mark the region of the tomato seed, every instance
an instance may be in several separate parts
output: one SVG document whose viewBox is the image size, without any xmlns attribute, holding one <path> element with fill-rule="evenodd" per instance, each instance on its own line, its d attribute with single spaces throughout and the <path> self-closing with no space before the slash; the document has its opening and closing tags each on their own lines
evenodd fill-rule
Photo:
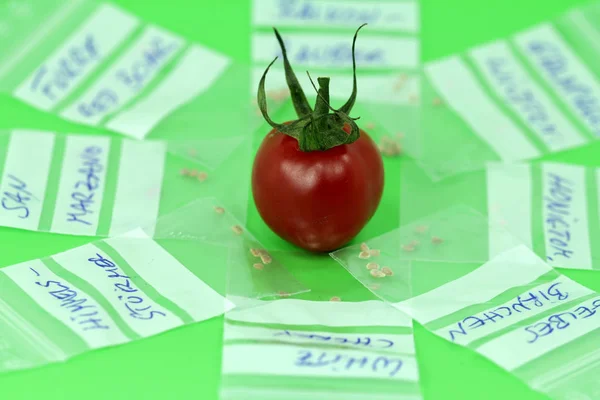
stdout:
<svg viewBox="0 0 600 400">
<path fill-rule="evenodd" d="M 372 290 L 376 290 L 380 289 L 381 285 L 379 284 L 369 284 L 367 287 Z"/>
<path fill-rule="evenodd" d="M 264 269 L 264 265 L 260 263 L 255 263 L 254 262 L 253 267 L 258 270 L 262 270 Z"/>
<path fill-rule="evenodd" d="M 190 169 L 188 176 L 192 177 L 196 177 L 198 175 L 198 171 L 194 169 L 192 169 L 191 171 Z"/>
<path fill-rule="evenodd" d="M 408 99 L 411 103 L 415 103 L 419 101 L 419 99 L 418 95 L 414 94 L 410 94 L 408 98 Z"/>
<path fill-rule="evenodd" d="M 439 97 L 435 97 L 432 101 L 432 103 L 434 106 L 438 106 L 443 104 L 443 102 Z"/>
<path fill-rule="evenodd" d="M 394 274 L 391 268 L 390 268 L 386 266 L 384 267 L 382 267 L 381 271 L 384 275 L 389 276 L 393 276 Z"/>
<path fill-rule="evenodd" d="M 419 246 L 420 244 L 421 243 L 417 240 L 412 240 L 409 244 L 410 246 L 415 247 Z"/>
<path fill-rule="evenodd" d="M 439 244 L 443 243 L 444 240 L 436 236 L 434 236 L 431 238 L 431 242 L 434 244 Z"/>
<path fill-rule="evenodd" d="M 340 302 L 341 300 L 341 298 L 337 296 L 333 296 L 335 297 L 331 297 L 330 301 L 335 302 Z"/>
<path fill-rule="evenodd" d="M 235 234 L 239 236 L 240 235 L 242 235 L 243 231 L 242 227 L 238 226 L 240 225 L 235 225 L 231 227 L 231 228 L 234 233 Z"/>
<path fill-rule="evenodd" d="M 359 258 L 362 259 L 368 259 L 370 256 L 370 252 L 366 251 L 361 251 L 359 255 Z"/>
<path fill-rule="evenodd" d="M 370 271 L 370 273 L 373 277 L 378 278 L 382 278 L 386 276 L 382 271 L 373 269 L 373 270 Z"/>
<path fill-rule="evenodd" d="M 374 270 L 379 269 L 379 265 L 377 263 L 373 262 L 369 262 L 366 266 L 367 269 L 370 270 Z"/>
<path fill-rule="evenodd" d="M 369 246 L 365 243 L 364 242 L 360 244 L 360 247 L 361 251 L 369 251 Z"/>
<path fill-rule="evenodd" d="M 429 227 L 425 225 L 420 225 L 416 227 L 415 226 L 414 232 L 420 234 L 424 233 L 428 231 Z"/>
<path fill-rule="evenodd" d="M 188 176 L 189 174 L 189 170 L 186 168 L 182 168 L 180 171 L 180 175 L 183 176 Z"/>
<path fill-rule="evenodd" d="M 272 262 L 272 258 L 268 253 L 262 252 L 261 251 L 260 257 L 262 262 L 266 265 L 266 264 L 270 264 Z"/>
<path fill-rule="evenodd" d="M 215 205 L 214 210 L 217 214 L 223 214 L 225 211 L 224 207 L 216 206 Z"/>
<path fill-rule="evenodd" d="M 407 245 L 402 245 L 402 250 L 406 252 L 411 252 L 415 250 L 414 246 L 413 246 L 409 244 Z"/>
<path fill-rule="evenodd" d="M 197 176 L 198 181 L 203 182 L 208 178 L 208 174 L 205 172 L 199 172 Z"/>
<path fill-rule="evenodd" d="M 380 250 L 378 249 L 373 249 L 369 250 L 370 257 L 371 256 L 372 256 L 376 257 L 380 255 Z"/>
<path fill-rule="evenodd" d="M 280 297 L 290 297 L 290 294 L 288 292 L 284 291 L 279 291 L 278 294 Z"/>
</svg>

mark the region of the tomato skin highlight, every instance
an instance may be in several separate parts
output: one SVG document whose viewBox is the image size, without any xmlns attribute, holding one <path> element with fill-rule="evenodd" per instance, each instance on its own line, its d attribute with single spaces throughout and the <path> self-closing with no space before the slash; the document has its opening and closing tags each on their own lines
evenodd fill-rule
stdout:
<svg viewBox="0 0 600 400">
<path fill-rule="evenodd" d="M 257 209 L 265 223 L 281 238 L 300 247 L 313 252 L 326 252 L 338 249 L 353 239 L 373 216 L 380 202 L 383 193 L 384 175 L 383 163 L 377 146 L 366 132 L 360 129 L 360 138 L 353 143 L 337 146 L 325 151 L 301 152 L 297 140 L 274 129 L 264 139 L 255 157 L 252 174 L 252 192 Z"/>
</svg>

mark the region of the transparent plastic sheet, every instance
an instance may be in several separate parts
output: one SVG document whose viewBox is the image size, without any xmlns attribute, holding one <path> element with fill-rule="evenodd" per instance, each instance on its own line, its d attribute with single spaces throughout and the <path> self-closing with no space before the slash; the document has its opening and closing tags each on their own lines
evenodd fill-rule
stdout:
<svg viewBox="0 0 600 400">
<path fill-rule="evenodd" d="M 226 297 L 239 307 L 227 313 L 225 318 L 220 399 L 226 400 L 331 398 L 338 399 L 421 399 L 413 337 L 412 322 L 407 316 L 378 300 L 349 276 L 342 268 L 326 270 L 318 266 L 319 276 L 306 265 L 313 256 L 289 252 L 273 252 L 311 291 L 288 298 L 288 293 L 282 293 L 279 300 L 265 301 L 230 295 Z M 230 275 L 229 284 L 236 283 L 238 277 Z M 332 280 L 341 281 L 334 289 Z"/>
<path fill-rule="evenodd" d="M 68 120 L 87 125 L 104 128 L 138 139 L 151 138 L 185 138 L 202 136 L 202 132 L 223 132 L 224 121 L 227 121 L 227 131 L 237 134 L 250 133 L 260 122 L 260 118 L 252 114 L 252 107 L 243 96 L 231 95 L 249 90 L 250 81 L 249 66 L 236 63 L 226 56 L 145 21 L 111 3 L 82 0 L 34 2 L 30 0 L 0 4 L 0 53 L 0 89 L 39 109 L 56 114 Z"/>
<path fill-rule="evenodd" d="M 155 226 L 135 229 L 121 236 L 100 240 L 48 257 L 0 268 L 0 332 L 0 372 L 30 368 L 67 359 L 93 349 L 117 345 L 150 336 L 191 323 L 206 320 L 233 308 L 236 304 L 225 298 L 227 290 L 242 298 L 256 299 L 274 297 L 281 291 L 296 294 L 306 290 L 274 256 L 264 267 L 268 274 L 252 276 L 254 260 L 247 249 L 263 247 L 237 221 L 227 210 L 216 209 L 218 202 L 209 198 L 195 201 L 160 219 L 152 238 L 149 234 Z M 228 271 L 242 278 L 231 285 L 226 284 Z"/>
<path fill-rule="evenodd" d="M 587 144 L 597 139 L 600 132 L 600 74 L 600 11 L 600 2 L 574 9 L 552 21 L 542 23 L 508 37 L 477 46 L 464 52 L 425 64 L 420 81 L 420 129 L 415 132 L 407 132 L 407 153 L 414 158 L 433 180 L 440 180 L 458 174 L 483 168 L 487 162 L 501 161 L 506 163 L 522 161 Z M 373 104 L 372 111 L 378 120 L 392 132 L 405 123 L 404 115 L 389 112 Z"/>
<path fill-rule="evenodd" d="M 434 261 L 388 259 L 395 274 L 378 279 L 379 289 L 372 291 L 383 300 L 412 317 L 427 329 L 451 342 L 464 346 L 486 357 L 528 384 L 533 388 L 554 398 L 564 400 L 597 398 L 600 392 L 597 376 L 600 369 L 600 354 L 597 347 L 597 339 L 600 332 L 600 318 L 596 315 L 600 304 L 600 294 L 562 275 L 545 263 L 526 247 L 522 245 L 501 253 L 486 263 L 453 263 L 451 257 Z M 346 248 L 331 255 L 365 285 L 371 285 L 374 277 L 364 275 L 364 261 L 358 257 L 356 248 Z M 382 255 L 394 252 L 394 248 L 381 248 Z"/>
<path fill-rule="evenodd" d="M 230 199 L 237 215 L 245 216 L 249 175 L 242 172 L 236 174 L 238 185 L 234 187 L 227 182 L 233 168 L 241 168 L 240 164 L 249 162 L 249 138 L 241 136 L 221 139 L 174 141 L 151 140 L 142 142 L 133 140 L 89 135 L 63 135 L 47 132 L 24 130 L 15 130 L 0 133 L 0 225 L 30 230 L 89 236 L 116 236 L 136 227 L 149 225 L 158 218 L 199 197 L 216 196 Z"/>
<path fill-rule="evenodd" d="M 486 216 L 489 222 L 490 231 L 481 230 L 482 239 L 488 242 L 490 257 L 512 247 L 515 243 L 505 240 L 505 235 L 497 233 L 497 226 L 505 229 L 554 267 L 577 269 L 600 269 L 600 255 L 594 245 L 600 237 L 599 209 L 600 172 L 597 168 L 561 163 L 536 161 L 512 164 L 492 163 L 487 164 L 485 170 L 468 173 L 439 182 L 434 182 L 413 162 L 402 160 L 400 210 L 402 224 L 455 204 L 463 203 Z M 486 261 L 483 257 L 477 261 Z"/>
</svg>

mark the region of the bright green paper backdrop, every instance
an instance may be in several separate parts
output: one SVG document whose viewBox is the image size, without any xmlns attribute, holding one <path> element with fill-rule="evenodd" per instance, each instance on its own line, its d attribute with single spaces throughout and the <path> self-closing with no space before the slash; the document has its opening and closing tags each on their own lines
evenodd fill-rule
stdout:
<svg viewBox="0 0 600 400">
<path fill-rule="evenodd" d="M 120 347 L 90 352 L 65 363 L 0 376 L 0 400 L 43 399 L 50 400 L 72 398 L 124 400 L 128 399 L 189 399 L 216 400 L 220 373 L 221 341 L 223 318 L 216 319 L 182 328 Z M 432 60 L 492 39 L 502 37 L 533 24 L 550 18 L 581 1 L 573 0 L 422 0 L 422 37 L 424 61 Z M 530 390 L 522 383 L 490 362 L 467 350 L 451 344 L 417 326 L 415 330 L 423 391 L 426 399 L 542 399 L 546 397 Z M 242 62 L 249 62 L 250 3 L 246 0 L 213 1 L 203 0 L 118 0 L 116 3 L 148 20 L 155 22 L 192 40 L 196 40 L 232 56 Z M 0 227 L 0 265 L 4 266 L 31 259 L 50 255 L 88 242 L 93 239 L 27 232 Z M 77 126 L 36 110 L 6 96 L 0 98 L 0 128 L 28 127 L 48 130 L 99 133 L 94 129 Z M 326 256 L 316 262 L 311 256 L 300 278 L 318 293 L 320 289 L 327 292 L 358 285 L 350 276 L 340 273 L 340 267 Z M 600 166 L 600 143 L 545 159 Z M 363 233 L 364 238 L 393 228 L 399 216 L 379 212 Z M 570 277 L 600 292 L 600 273 L 562 270 Z M 251 204 L 250 209 L 250 224 L 261 238 L 270 236 Z M 399 188 L 387 185 L 383 204 L 398 204 Z M 389 181 L 395 181 L 402 161 L 386 160 Z"/>
</svg>

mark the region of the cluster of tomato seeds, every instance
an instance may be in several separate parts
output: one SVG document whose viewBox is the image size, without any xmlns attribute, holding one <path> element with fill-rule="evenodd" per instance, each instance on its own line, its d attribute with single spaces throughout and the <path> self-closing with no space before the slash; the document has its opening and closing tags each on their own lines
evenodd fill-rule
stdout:
<svg viewBox="0 0 600 400">
<path fill-rule="evenodd" d="M 254 262 L 253 267 L 258 270 L 263 270 L 265 265 L 267 265 L 271 263 L 272 262 L 272 258 L 270 254 L 266 250 L 262 249 L 250 248 L 250 252 L 252 256 L 262 259 L 260 263 L 255 263 Z"/>
<path fill-rule="evenodd" d="M 376 278 L 382 278 L 388 276 L 392 276 L 393 272 L 391 268 L 386 266 L 382 267 L 376 262 L 370 262 L 366 264 L 366 269 L 369 270 L 370 275 Z M 370 249 L 366 243 L 361 243 L 360 247 L 361 251 L 359 254 L 359 258 L 364 259 L 372 257 L 370 256 L 376 257 L 380 255 L 380 249 Z"/>
<path fill-rule="evenodd" d="M 381 154 L 387 157 L 396 157 L 402 154 L 402 149 L 401 144 L 397 141 L 386 135 L 384 135 L 381 139 L 379 146 L 379 151 L 380 149 Z"/>
<path fill-rule="evenodd" d="M 407 244 L 401 245 L 401 249 L 406 252 L 410 252 L 415 251 L 420 244 L 420 241 L 417 240 L 413 240 Z M 418 235 L 423 235 L 429 231 L 429 226 L 425 225 L 419 225 L 414 228 L 414 233 Z M 437 236 L 431 236 L 431 243 L 435 245 L 441 244 L 444 240 Z"/>
<path fill-rule="evenodd" d="M 191 178 L 196 178 L 198 181 L 203 182 L 208 178 L 208 174 L 207 173 L 203 171 L 199 171 L 195 169 L 190 169 L 184 168 L 180 170 L 180 175 Z"/>
</svg>

